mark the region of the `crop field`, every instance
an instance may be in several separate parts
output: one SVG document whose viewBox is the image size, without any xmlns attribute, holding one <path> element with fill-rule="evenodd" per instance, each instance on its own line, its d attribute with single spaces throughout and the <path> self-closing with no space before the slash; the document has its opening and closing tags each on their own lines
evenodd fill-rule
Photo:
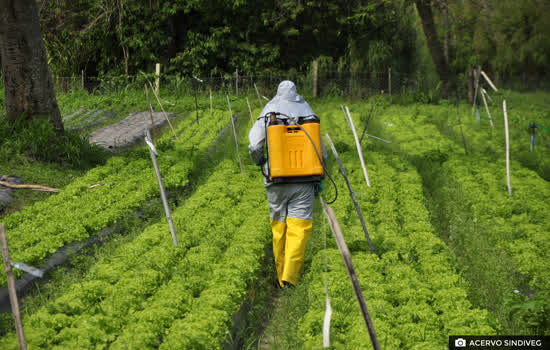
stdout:
<svg viewBox="0 0 550 350">
<path fill-rule="evenodd" d="M 147 147 L 141 145 L 110 156 L 106 163 L 82 173 L 72 174 L 57 194 L 45 195 L 0 218 L 5 226 L 12 260 L 43 268 L 65 247 L 100 238 L 78 252 L 72 253 L 65 264 L 51 269 L 20 298 L 25 335 L 30 349 L 322 349 L 326 290 L 332 306 L 330 337 L 332 349 L 370 349 L 370 339 L 343 261 L 318 199 L 315 203 L 313 231 L 307 247 L 301 282 L 289 293 L 276 289 L 268 206 L 260 171 L 248 156 L 248 132 L 252 124 L 244 94 L 231 97 L 243 174 L 239 167 L 229 112 L 224 105 L 225 96 L 216 96 L 212 113 L 203 95 L 199 100 L 200 119 L 196 118 L 192 97 L 173 98 L 177 115 L 176 137 L 168 130 L 156 140 L 159 166 L 168 197 L 179 246 L 174 246 L 160 202 L 160 192 Z M 546 93 L 523 94 L 502 90 L 490 106 L 494 127 L 485 119 L 476 120 L 470 105 L 444 100 L 432 105 L 409 103 L 382 95 L 359 101 L 333 97 L 308 101 L 321 120 L 321 131 L 329 154 L 327 168 L 337 185 L 338 197 L 332 206 L 341 227 L 382 349 L 446 349 L 450 335 L 550 335 L 550 133 L 538 130 L 532 151 L 530 122 L 550 127 L 550 95 Z M 328 133 L 333 140 L 359 204 L 376 252 L 371 253 L 345 181 L 324 136 Z M 347 104 L 359 133 L 368 120 L 367 133 L 389 142 L 365 136 L 361 144 L 371 186 L 365 182 L 352 132 L 340 107 Z M 0 314 L 0 349 L 19 349 L 11 313 Z M 510 174 L 511 196 L 507 187 L 502 102 L 505 98 L 508 108 L 511 155 Z M 103 110 L 146 110 L 134 95 L 127 102 L 100 100 Z M 66 95 L 58 99 L 65 115 L 78 111 L 83 97 Z M 336 195 L 333 184 L 326 178 L 321 196 L 328 201 Z M 248 95 L 256 119 L 261 111 L 256 95 Z M 6 275 L 1 272 L 0 285 L 6 288 Z"/>
</svg>

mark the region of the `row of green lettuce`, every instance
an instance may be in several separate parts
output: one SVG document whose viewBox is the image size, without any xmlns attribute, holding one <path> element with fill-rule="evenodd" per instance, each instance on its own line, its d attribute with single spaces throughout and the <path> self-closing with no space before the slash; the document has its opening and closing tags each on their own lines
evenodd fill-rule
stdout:
<svg viewBox="0 0 550 350">
<path fill-rule="evenodd" d="M 550 230 L 550 184 L 532 171 L 522 167 L 518 162 L 512 162 L 511 171 L 512 197 L 508 195 L 505 179 L 506 174 L 504 161 L 495 162 L 480 158 L 457 157 L 445 162 L 441 169 L 437 195 L 440 201 L 440 209 L 447 221 L 446 230 L 454 240 L 453 244 L 467 252 L 472 266 L 469 272 L 477 281 L 479 298 L 487 300 L 489 304 L 506 306 L 504 310 L 495 309 L 506 321 L 528 329 L 530 333 L 539 334 L 548 332 L 550 309 L 550 242 L 547 237 Z M 453 215 L 453 211 L 466 212 L 470 221 L 465 223 L 460 216 Z M 484 259 L 480 260 L 475 255 L 482 255 Z M 472 244 L 479 240 L 484 244 Z"/>
<path fill-rule="evenodd" d="M 455 105 L 413 105 L 408 107 L 413 113 L 424 115 L 444 134 L 462 146 L 465 141 L 469 153 L 494 159 L 505 159 L 505 132 L 503 106 L 502 102 L 506 99 L 511 155 L 524 166 L 535 171 L 546 180 L 550 180 L 550 106 L 548 94 L 518 94 L 508 91 L 504 91 L 494 95 L 493 102 L 488 102 L 494 128 L 487 119 L 488 115 L 482 104 L 479 108 L 481 118 L 477 119 L 470 105 L 463 104 L 459 105 L 460 119 Z M 543 127 L 535 129 L 535 142 L 533 151 L 531 151 L 531 133 L 530 122 Z M 388 112 L 396 109 L 389 107 Z"/>
<path fill-rule="evenodd" d="M 221 161 L 206 183 L 200 186 L 194 194 L 172 213 L 179 243 L 178 248 L 173 245 L 167 223 L 163 222 L 149 226 L 134 240 L 118 247 L 112 256 L 105 257 L 94 266 L 83 280 L 75 284 L 62 296 L 45 304 L 36 313 L 24 316 L 23 323 L 28 344 L 35 348 L 53 349 L 84 348 L 140 349 L 155 348 L 172 349 L 195 348 L 211 349 L 220 347 L 226 342 L 232 326 L 232 318 L 246 298 L 249 289 L 257 278 L 267 243 L 270 237 L 266 206 L 263 211 L 256 205 L 266 199 L 257 171 L 251 166 L 245 167 L 246 174 L 243 178 L 234 159 Z M 0 340 L 1 349 L 18 349 L 16 334 L 9 334 Z M 255 182 L 258 186 L 249 186 Z"/>
<path fill-rule="evenodd" d="M 338 175 L 340 197 L 333 207 L 352 253 L 352 257 L 379 340 L 383 348 L 440 349 L 448 344 L 448 336 L 455 334 L 494 334 L 495 330 L 489 319 L 487 311 L 474 308 L 468 300 L 465 283 L 455 271 L 452 254 L 443 241 L 438 237 L 431 224 L 428 211 L 425 205 L 421 178 L 413 165 L 395 155 L 386 155 L 376 152 L 365 153 L 372 188 L 367 186 L 359 165 L 350 129 L 335 127 L 345 122 L 341 111 L 331 111 L 323 120 L 339 152 L 365 217 L 377 254 L 369 253 L 366 239 L 343 181 Z M 304 277 L 309 285 L 309 310 L 299 322 L 299 334 L 302 339 L 304 348 L 320 348 L 322 343 L 322 323 L 325 306 L 324 284 L 326 275 L 329 294 L 333 311 L 331 325 L 331 348 L 364 348 L 369 342 L 369 337 L 341 257 L 333 242 L 328 226 L 324 224 L 323 229 L 328 236 L 328 251 L 320 250 L 313 259 L 312 268 Z M 337 173 L 339 168 L 332 166 L 332 173 Z"/>
<path fill-rule="evenodd" d="M 43 260 L 67 244 L 85 239 L 142 207 L 148 199 L 159 195 L 159 189 L 148 150 L 142 148 L 125 155 L 111 157 L 106 165 L 94 168 L 46 200 L 36 203 L 8 216 L 3 219 L 6 226 L 12 260 L 40 266 Z M 228 112 L 217 111 L 214 116 L 197 123 L 191 118 L 184 119 L 177 127 L 178 140 L 171 141 L 172 136 L 165 134 L 156 145 L 159 151 L 158 163 L 165 187 L 169 190 L 185 187 L 189 181 L 188 177 L 195 167 L 197 160 L 206 153 L 211 145 L 217 140 L 220 130 L 229 125 L 229 117 Z M 5 275 L 3 272 L 0 276 L 0 285 L 6 285 Z"/>
<path fill-rule="evenodd" d="M 548 199 L 549 183 L 540 176 L 540 169 L 529 170 L 513 147 L 511 169 L 512 196 L 507 195 L 503 135 L 486 125 L 467 133 L 469 121 L 463 124 L 469 152 L 465 154 L 459 126 L 455 127 L 454 133 L 444 133 L 438 120 L 443 112 L 452 116 L 451 111 L 443 111 L 441 106 L 414 106 L 407 111 L 393 106 L 381 113 L 377 131 L 393 142 L 391 149 L 412 160 L 421 172 L 427 190 L 433 192 L 429 200 L 438 230 L 458 257 L 458 267 L 470 283 L 470 295 L 475 304 L 488 309 L 498 318 L 503 327 L 502 332 L 538 334 L 548 329 L 550 310 L 547 283 L 548 270 L 543 234 L 548 231 L 548 216 L 550 205 Z M 477 143 L 481 148 L 472 152 L 472 135 L 479 135 L 495 133 L 492 137 L 480 138 Z M 364 115 L 368 112 L 364 106 L 356 106 Z M 495 120 L 495 129 L 503 125 Z"/>
<path fill-rule="evenodd" d="M 512 196 L 508 196 L 504 155 L 503 133 L 494 131 L 488 126 L 476 130 L 470 129 L 472 121 L 463 124 L 469 152 L 465 155 L 461 136 L 456 129 L 454 135 L 438 132 L 434 118 L 438 118 L 436 113 L 423 114 L 391 108 L 380 117 L 394 126 L 383 128 L 384 133 L 399 145 L 394 149 L 413 160 L 424 175 L 424 182 L 433 192 L 430 203 L 437 214 L 441 233 L 458 257 L 461 271 L 471 284 L 470 293 L 477 304 L 489 309 L 501 322 L 504 332 L 540 334 L 547 331 L 550 321 L 550 298 L 548 294 L 548 284 L 549 269 L 544 237 L 549 228 L 550 203 L 549 199 L 550 185 L 547 180 L 541 178 L 540 169 L 529 170 L 512 146 L 511 178 Z M 472 145 L 476 145 L 487 146 L 486 151 L 472 151 Z M 472 134 L 481 138 L 472 143 Z M 503 125 L 495 120 L 495 129 Z M 491 137 L 486 135 L 496 133 Z"/>
</svg>

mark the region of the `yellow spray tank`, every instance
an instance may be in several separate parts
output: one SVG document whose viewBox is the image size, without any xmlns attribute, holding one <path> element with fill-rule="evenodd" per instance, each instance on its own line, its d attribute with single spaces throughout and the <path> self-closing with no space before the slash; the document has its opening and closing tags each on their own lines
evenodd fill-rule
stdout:
<svg viewBox="0 0 550 350">
<path fill-rule="evenodd" d="M 269 168 L 269 178 L 275 183 L 312 182 L 318 182 L 322 180 L 324 175 L 323 166 L 321 162 L 321 145 L 320 122 L 317 116 L 299 117 L 296 124 L 292 125 L 288 123 L 289 119 L 277 118 L 277 114 L 271 113 L 268 115 L 269 121 L 267 128 L 267 143 Z"/>
</svg>

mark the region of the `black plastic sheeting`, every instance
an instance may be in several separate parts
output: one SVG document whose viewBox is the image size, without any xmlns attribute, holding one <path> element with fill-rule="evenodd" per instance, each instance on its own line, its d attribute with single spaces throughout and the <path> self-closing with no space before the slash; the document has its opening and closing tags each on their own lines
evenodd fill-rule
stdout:
<svg viewBox="0 0 550 350">
<path fill-rule="evenodd" d="M 55 253 L 46 259 L 46 261 L 38 268 L 44 271 L 44 276 L 40 278 L 25 272 L 22 277 L 16 280 L 16 291 L 19 299 L 29 293 L 38 284 L 46 283 L 50 277 L 48 273 L 57 267 L 66 263 L 71 256 L 94 245 L 107 240 L 112 233 L 120 229 L 119 224 L 115 224 L 99 231 L 97 235 L 91 237 L 83 241 L 71 243 L 61 248 Z M 11 305 L 9 299 L 8 287 L 0 288 L 0 312 L 11 312 Z M 232 127 L 229 121 L 228 125 L 221 130 L 217 135 L 217 139 L 209 148 L 206 156 L 214 151 L 221 140 L 226 136 L 226 132 Z M 21 181 L 18 179 L 10 179 L 10 182 Z M 133 215 L 140 216 L 139 210 Z"/>
<path fill-rule="evenodd" d="M 70 256 L 90 247 L 95 244 L 100 243 L 108 239 L 110 234 L 116 231 L 116 225 L 102 229 L 96 236 L 93 236 L 83 241 L 71 243 L 61 248 L 47 259 L 39 268 L 44 271 L 44 277 L 40 278 L 25 272 L 22 277 L 16 280 L 16 291 L 19 299 L 31 291 L 36 284 L 43 283 L 49 279 L 48 272 L 57 267 L 66 263 Z M 0 312 L 11 312 L 11 305 L 9 299 L 8 288 L 0 288 Z"/>
</svg>

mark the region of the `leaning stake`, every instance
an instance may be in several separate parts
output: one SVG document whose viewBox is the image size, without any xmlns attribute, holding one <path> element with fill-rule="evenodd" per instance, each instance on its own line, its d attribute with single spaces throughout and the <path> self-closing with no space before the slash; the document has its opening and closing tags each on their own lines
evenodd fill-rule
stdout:
<svg viewBox="0 0 550 350">
<path fill-rule="evenodd" d="M 491 80 L 486 74 L 483 70 L 480 70 L 481 74 L 485 79 L 487 82 L 496 93 L 498 90 Z"/>
<path fill-rule="evenodd" d="M 153 110 L 152 105 L 151 105 L 148 91 L 147 84 L 145 84 L 145 91 L 147 103 L 148 103 L 150 118 L 153 134 L 152 140 L 154 145 L 155 140 L 157 140 L 156 128 L 155 127 L 153 115 Z"/>
<path fill-rule="evenodd" d="M 15 322 L 16 331 L 20 347 L 21 350 L 25 350 L 27 348 L 22 323 L 19 307 L 19 304 L 16 292 L 15 282 L 12 270 L 11 262 L 6 235 L 5 228 L 3 222 L 0 226 L 0 238 L 2 257 L 4 262 L 4 266 L 7 278 L 9 298 Z"/>
<path fill-rule="evenodd" d="M 479 84 L 479 80 L 481 69 L 481 67 L 476 68 L 478 69 L 474 69 L 475 87 L 473 102 L 472 107 L 472 116 L 474 113 L 474 108 L 476 104 L 478 91 Z"/>
<path fill-rule="evenodd" d="M 350 195 L 355 207 L 357 214 L 362 225 L 363 230 L 369 246 L 372 253 L 375 253 L 375 250 L 369 235 L 358 203 L 356 199 L 350 183 L 342 163 L 337 152 L 335 147 L 328 133 L 325 134 L 330 146 L 339 166 L 341 174 L 342 174 L 346 182 Z"/>
<path fill-rule="evenodd" d="M 349 111 L 349 109 L 346 105 L 345 109 L 346 109 L 344 113 L 346 114 L 347 112 L 347 119 L 354 136 L 357 149 L 357 150 L 361 164 L 366 182 L 369 187 L 371 186 L 370 183 L 363 157 L 361 146 L 355 128 L 353 121 L 353 120 Z"/>
<path fill-rule="evenodd" d="M 154 167 L 155 172 L 160 189 L 161 198 L 169 226 L 173 241 L 174 245 L 178 247 L 178 243 L 173 223 L 170 210 L 164 188 L 161 176 L 156 157 L 157 156 L 157 152 L 154 146 L 150 140 L 150 135 L 148 129 L 146 129 L 145 141 L 150 151 L 150 153 Z"/>
<path fill-rule="evenodd" d="M 508 192 L 511 197 L 512 194 L 511 188 L 510 173 L 510 162 L 509 141 L 509 137 L 508 122 L 506 104 L 506 100 L 503 100 L 503 110 L 504 116 L 505 130 L 506 152 L 506 166 L 507 182 Z"/>
<path fill-rule="evenodd" d="M 238 145 L 238 141 L 237 134 L 235 126 L 231 109 L 230 102 L 228 95 L 226 95 L 227 100 L 230 113 L 231 121 L 232 124 L 235 141 L 237 154 L 239 162 L 240 169 L 241 171 L 241 175 L 244 177 L 240 155 Z"/>
<path fill-rule="evenodd" d="M 178 138 L 176 133 L 171 122 L 170 121 L 166 112 L 164 109 L 159 97 L 155 92 L 153 88 L 153 92 L 156 99 L 158 103 L 162 110 L 166 120 L 170 127 L 176 139 Z M 152 111 L 152 107 L 150 103 L 149 105 Z M 150 86 L 152 87 L 151 83 L 149 81 Z"/>
<path fill-rule="evenodd" d="M 328 218 L 329 223 L 337 244 L 347 269 L 348 274 L 350 278 L 367 328 L 374 350 L 381 350 L 380 345 L 378 341 L 374 327 L 368 311 L 366 303 L 351 259 L 351 256 L 349 250 L 345 242 L 340 228 L 332 208 L 326 204 L 326 203 L 322 198 L 320 199 L 325 214 Z"/>
<path fill-rule="evenodd" d="M 482 98 L 486 111 L 488 115 L 489 120 L 492 128 L 494 128 L 494 123 L 493 125 L 492 117 L 488 108 L 487 102 L 486 101 L 485 96 L 482 92 L 481 94 Z"/>
</svg>

